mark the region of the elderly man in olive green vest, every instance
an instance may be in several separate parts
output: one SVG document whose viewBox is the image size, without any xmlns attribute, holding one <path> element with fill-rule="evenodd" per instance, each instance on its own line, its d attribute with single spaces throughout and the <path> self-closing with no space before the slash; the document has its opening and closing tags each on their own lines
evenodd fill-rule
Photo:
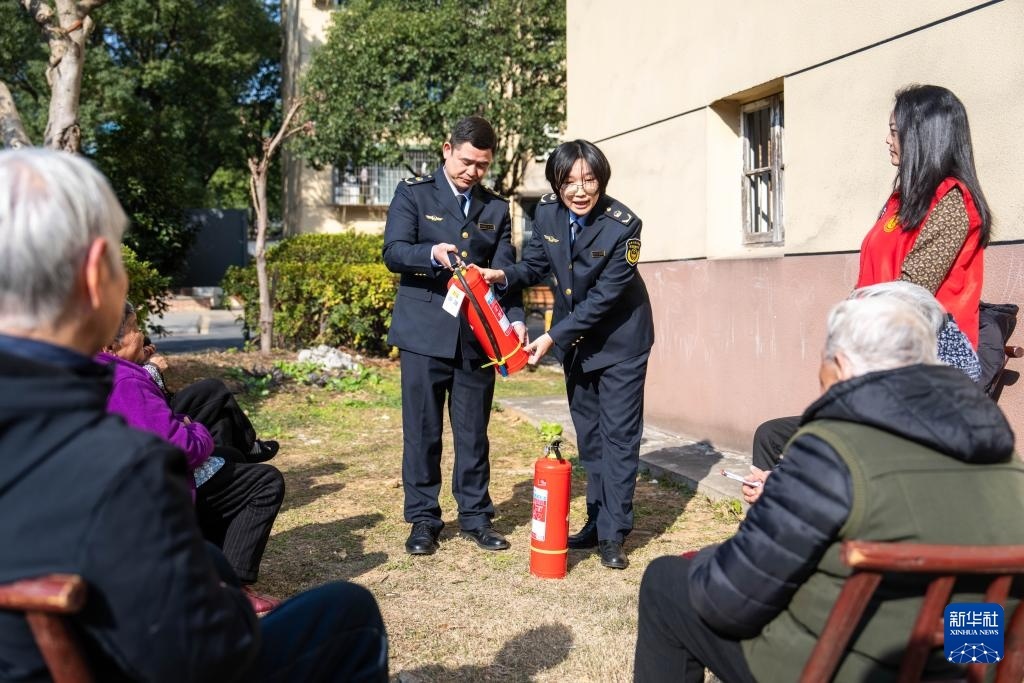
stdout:
<svg viewBox="0 0 1024 683">
<path fill-rule="evenodd" d="M 934 328 L 911 305 L 886 297 L 843 301 L 831 311 L 820 373 L 822 396 L 808 408 L 779 468 L 762 476 L 763 490 L 734 537 L 691 558 L 663 556 L 650 564 L 641 585 L 635 680 L 703 682 L 706 667 L 728 683 L 796 681 L 849 572 L 837 555 L 843 539 L 987 545 L 1024 543 L 1024 466 L 1013 451 L 1013 434 L 1000 409 L 960 371 L 937 363 Z M 893 681 L 920 603 L 921 587 L 884 583 L 861 631 L 857 632 L 834 680 L 839 681 Z M 944 675 L 952 669 L 937 651 L 925 671 Z M 983 602 L 979 594 L 955 594 L 952 602 Z"/>
</svg>

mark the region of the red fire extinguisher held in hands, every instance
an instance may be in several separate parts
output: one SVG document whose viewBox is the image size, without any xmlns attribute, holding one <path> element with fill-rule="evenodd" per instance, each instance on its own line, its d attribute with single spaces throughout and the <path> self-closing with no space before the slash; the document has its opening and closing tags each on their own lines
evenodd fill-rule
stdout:
<svg viewBox="0 0 1024 683">
<path fill-rule="evenodd" d="M 477 340 L 490 360 L 483 367 L 493 365 L 501 376 L 505 377 L 520 370 L 526 366 L 529 356 L 524 350 L 514 329 L 492 289 L 486 282 L 478 271 L 466 268 L 464 264 L 457 261 L 454 254 L 448 254 L 455 274 L 448 283 L 449 289 L 455 288 L 462 292 L 470 304 L 463 306 L 463 311 Z"/>
<path fill-rule="evenodd" d="M 531 530 L 530 574 L 542 578 L 564 578 L 567 570 L 567 549 L 571 464 L 561 458 L 560 450 L 561 438 L 557 436 L 545 449 L 545 456 L 535 461 L 534 489 Z"/>
</svg>

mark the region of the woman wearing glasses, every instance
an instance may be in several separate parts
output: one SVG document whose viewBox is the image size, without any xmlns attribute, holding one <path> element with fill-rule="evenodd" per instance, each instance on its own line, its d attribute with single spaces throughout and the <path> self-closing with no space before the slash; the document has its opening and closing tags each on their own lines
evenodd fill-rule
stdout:
<svg viewBox="0 0 1024 683">
<path fill-rule="evenodd" d="M 647 363 L 654 336 L 651 307 L 646 287 L 637 269 L 642 222 L 632 210 L 605 193 L 611 172 L 607 157 L 592 143 L 579 139 L 558 146 L 546 162 L 546 176 L 554 192 L 542 197 L 537 207 L 532 239 L 525 249 L 522 261 L 502 270 L 480 269 L 487 282 L 514 289 L 535 285 L 553 274 L 555 295 L 553 322 L 549 331 L 525 347 L 533 365 L 552 349 L 563 365 L 570 408 L 583 467 L 587 474 L 587 521 L 580 532 L 569 537 L 570 549 L 598 548 L 602 565 L 623 570 L 628 564 L 622 545 L 633 525 L 633 499 L 643 424 L 643 400 Z"/>
</svg>

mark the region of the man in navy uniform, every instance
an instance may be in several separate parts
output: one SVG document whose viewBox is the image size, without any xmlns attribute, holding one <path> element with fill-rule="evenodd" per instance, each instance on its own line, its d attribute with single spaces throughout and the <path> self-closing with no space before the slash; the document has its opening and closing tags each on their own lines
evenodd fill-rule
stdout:
<svg viewBox="0 0 1024 683">
<path fill-rule="evenodd" d="M 488 360 L 462 315 L 455 318 L 442 308 L 451 272 L 449 253 L 466 263 L 500 268 L 516 262 L 507 200 L 479 184 L 491 166 L 497 137 L 487 120 L 471 115 L 460 120 L 443 146 L 444 163 L 432 176 L 412 177 L 399 183 L 387 214 L 383 254 L 388 269 L 401 275 L 387 342 L 401 350 L 403 438 L 403 477 L 406 521 L 413 525 L 406 546 L 407 553 L 424 556 L 436 552 L 438 536 L 444 525 L 438 500 L 441 483 L 442 411 L 447 397 L 454 441 L 455 461 L 452 488 L 458 507 L 460 533 L 487 551 L 508 549 L 508 541 L 490 525 L 495 512 L 489 493 L 489 446 L 487 431 L 496 375 L 492 367 L 481 367 Z M 519 298 L 506 297 L 503 303 L 521 339 L 525 342 L 526 330 Z"/>
</svg>

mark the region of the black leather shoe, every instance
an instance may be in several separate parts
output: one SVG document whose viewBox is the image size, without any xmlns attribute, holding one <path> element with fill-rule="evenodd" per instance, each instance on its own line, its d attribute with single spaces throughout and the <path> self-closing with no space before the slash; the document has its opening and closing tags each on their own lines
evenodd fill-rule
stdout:
<svg viewBox="0 0 1024 683">
<path fill-rule="evenodd" d="M 247 461 L 251 463 L 262 463 L 270 460 L 279 452 L 279 442 L 272 440 L 263 441 L 256 440 L 247 457 Z"/>
<path fill-rule="evenodd" d="M 413 524 L 412 530 L 405 544 L 406 552 L 412 555 L 429 555 L 434 553 L 438 549 L 437 536 L 428 522 L 422 521 Z"/>
<path fill-rule="evenodd" d="M 568 537 L 568 549 L 591 549 L 598 545 L 596 518 L 588 518 L 588 520 L 579 532 Z"/>
<path fill-rule="evenodd" d="M 474 541 L 481 549 L 492 551 L 508 549 L 510 545 L 503 535 L 502 535 L 489 526 L 479 527 L 479 528 L 460 531 L 460 536 Z"/>
<path fill-rule="evenodd" d="M 616 569 L 625 569 L 628 565 L 628 561 L 623 551 L 622 543 L 615 541 L 600 541 L 598 545 L 601 564 L 606 567 Z"/>
</svg>

